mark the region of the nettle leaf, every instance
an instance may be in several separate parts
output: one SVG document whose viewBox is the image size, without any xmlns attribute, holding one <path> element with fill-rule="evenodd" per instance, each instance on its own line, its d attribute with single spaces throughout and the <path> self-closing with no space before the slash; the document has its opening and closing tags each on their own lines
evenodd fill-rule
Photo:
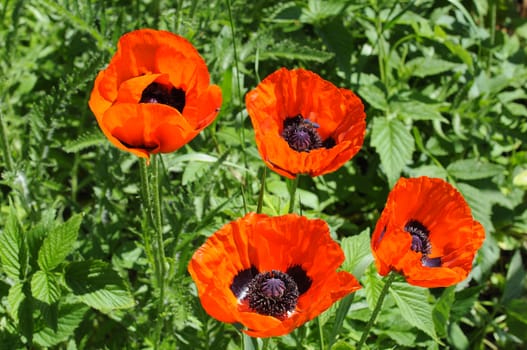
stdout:
<svg viewBox="0 0 527 350">
<path fill-rule="evenodd" d="M 390 292 L 401 312 L 402 317 L 413 326 L 421 330 L 437 341 L 440 341 L 436 333 L 432 316 L 433 308 L 428 301 L 430 294 L 428 289 L 413 286 L 400 282 L 394 282 L 390 288 Z"/>
<path fill-rule="evenodd" d="M 274 43 L 259 54 L 260 61 L 272 58 L 277 59 L 295 60 L 312 61 L 323 63 L 334 57 L 333 53 L 316 49 L 312 47 L 301 45 L 296 42 L 289 40 L 284 40 L 280 42 Z"/>
<path fill-rule="evenodd" d="M 487 232 L 495 230 L 494 229 L 491 218 L 493 201 L 492 201 L 485 197 L 486 193 L 472 186 L 465 183 L 457 183 L 456 187 L 457 187 L 471 208 L 473 217 L 482 224 L 485 228 Z"/>
<path fill-rule="evenodd" d="M 109 264 L 98 260 L 89 260 L 91 261 L 76 262 L 69 264 L 66 268 L 65 279 L 68 286 L 76 296 L 77 296 L 86 304 L 103 312 L 108 312 L 114 309 L 130 308 L 134 306 L 134 301 L 130 292 L 123 279 L 113 270 Z"/>
<path fill-rule="evenodd" d="M 370 310 L 374 309 L 382 290 L 384 286 L 384 283 L 381 277 L 377 272 L 373 264 L 367 269 L 362 281 L 366 298 Z"/>
<path fill-rule="evenodd" d="M 377 118 L 373 120 L 371 139 L 371 144 L 376 150 L 380 157 L 384 172 L 386 173 L 390 186 L 393 187 L 405 165 L 410 162 L 415 148 L 414 139 L 412 135 L 402 122 L 396 119 L 381 118 Z"/>
<path fill-rule="evenodd" d="M 52 347 L 64 341 L 69 337 L 72 336 L 75 330 L 82 321 L 86 312 L 89 309 L 83 303 L 77 303 L 73 304 L 61 304 L 58 314 L 58 322 L 55 328 L 47 326 L 37 332 L 34 336 L 34 342 L 40 346 L 45 347 Z"/>
<path fill-rule="evenodd" d="M 439 74 L 448 71 L 450 71 L 454 68 L 460 66 L 460 64 L 455 63 L 440 59 L 432 57 L 431 55 L 426 57 L 419 57 L 409 61 L 406 64 L 406 68 L 411 72 L 413 76 L 421 77 L 422 78 L 428 76 Z"/>
<path fill-rule="evenodd" d="M 78 232 L 82 218 L 80 214 L 78 214 L 73 216 L 67 221 L 51 230 L 42 243 L 38 256 L 38 264 L 41 269 L 47 271 L 51 271 L 61 263 L 63 262 L 72 249 L 77 238 Z"/>
<path fill-rule="evenodd" d="M 449 287 L 444 290 L 433 309 L 433 320 L 435 327 L 437 333 L 439 337 L 444 338 L 447 334 L 451 308 L 455 300 L 455 287 Z"/>
<path fill-rule="evenodd" d="M 439 110 L 440 104 L 435 103 L 435 104 L 421 102 L 416 100 L 411 101 L 395 101 L 390 103 L 390 107 L 392 108 L 392 111 L 396 113 L 405 119 L 414 120 L 436 120 L 440 122 L 448 122 L 448 120 L 442 116 Z"/>
<path fill-rule="evenodd" d="M 23 239 L 21 229 L 14 211 L 10 211 L 10 213 L 6 220 L 4 229 L 0 236 L 0 259 L 2 263 L 2 268 L 6 275 L 13 280 L 18 281 L 21 277 L 22 271 L 21 262 L 23 254 Z"/>
<path fill-rule="evenodd" d="M 456 178 L 464 180 L 470 180 L 481 179 L 495 176 L 503 173 L 504 170 L 502 166 L 496 164 L 486 163 L 476 159 L 463 159 L 454 162 L 448 165 L 447 170 L 450 175 Z"/>
<path fill-rule="evenodd" d="M 345 254 L 346 258 L 342 266 L 344 270 L 351 272 L 359 280 L 366 268 L 373 260 L 370 247 L 370 235 L 369 228 L 362 231 L 360 234 L 342 239 L 341 246 Z"/>
<path fill-rule="evenodd" d="M 362 98 L 369 104 L 373 107 L 379 110 L 386 111 L 388 108 L 388 103 L 386 95 L 385 89 L 381 82 L 376 82 L 369 84 L 364 84 L 360 86 L 358 92 L 361 98 Z"/>
<path fill-rule="evenodd" d="M 19 308 L 22 302 L 26 297 L 23 290 L 25 283 L 19 282 L 12 286 L 9 290 L 7 298 L 8 311 L 10 315 L 17 324 L 19 320 Z"/>
<path fill-rule="evenodd" d="M 32 294 L 34 298 L 43 302 L 47 304 L 51 304 L 59 300 L 60 296 L 60 287 L 57 280 L 56 276 L 52 273 L 44 271 L 38 271 L 32 276 L 31 283 L 31 288 Z"/>
</svg>

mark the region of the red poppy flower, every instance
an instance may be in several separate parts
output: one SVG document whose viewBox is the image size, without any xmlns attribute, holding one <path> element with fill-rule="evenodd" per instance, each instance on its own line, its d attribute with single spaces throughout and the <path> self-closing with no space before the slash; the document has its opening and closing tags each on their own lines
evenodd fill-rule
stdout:
<svg viewBox="0 0 527 350">
<path fill-rule="evenodd" d="M 173 152 L 187 143 L 214 120 L 221 104 L 221 91 L 217 85 L 209 85 L 209 74 L 205 63 L 196 50 L 187 40 L 170 32 L 147 29 L 141 29 L 123 35 L 119 40 L 117 50 L 106 69 L 98 73 L 89 101 L 89 105 L 106 137 L 118 148 L 148 159 L 150 154 Z"/>
<path fill-rule="evenodd" d="M 266 165 L 276 172 L 288 178 L 295 178 L 297 174 L 307 174 L 312 177 L 332 172 L 339 168 L 359 151 L 363 143 L 365 131 L 365 114 L 362 102 L 352 91 L 337 87 L 314 73 L 303 69 L 289 70 L 282 68 L 268 76 L 253 90 L 246 95 L 246 106 L 252 122 L 259 152 Z"/>
<path fill-rule="evenodd" d="M 329 229 L 325 221 L 317 219 L 313 220 L 293 214 L 277 217 L 251 213 L 240 219 L 226 225 L 210 237 L 194 254 L 187 268 L 196 284 L 201 303 L 209 315 L 223 322 L 232 323 L 240 323 L 247 328 L 244 332 L 253 337 L 267 337 L 287 334 L 304 323 L 314 318 L 344 296 L 360 288 L 356 279 L 349 273 L 335 270 L 344 262 L 344 255 L 339 245 L 330 238 Z"/>
<path fill-rule="evenodd" d="M 446 287 L 457 283 L 465 279 L 472 268 L 473 258 L 485 239 L 484 229 L 481 224 L 473 219 L 470 208 L 460 193 L 444 180 L 424 177 L 406 179 L 401 178 L 389 194 L 386 205 L 378 221 L 372 237 L 371 245 L 377 268 L 382 276 L 393 270 L 401 272 L 410 284 L 425 287 Z"/>
</svg>

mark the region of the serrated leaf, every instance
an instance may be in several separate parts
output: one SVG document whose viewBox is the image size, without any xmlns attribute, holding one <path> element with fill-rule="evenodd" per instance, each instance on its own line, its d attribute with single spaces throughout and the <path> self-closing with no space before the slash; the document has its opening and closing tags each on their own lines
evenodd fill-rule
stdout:
<svg viewBox="0 0 527 350">
<path fill-rule="evenodd" d="M 77 296 L 85 303 L 90 306 L 103 312 L 108 312 L 114 309 L 128 308 L 134 306 L 134 301 L 123 279 L 112 269 L 110 265 L 102 261 L 95 260 L 90 261 L 76 262 L 69 264 L 66 268 L 65 279 L 68 286 L 76 296 Z"/>
<path fill-rule="evenodd" d="M 428 76 L 439 74 L 447 71 L 451 71 L 455 67 L 459 66 L 459 64 L 447 61 L 430 56 L 425 57 L 419 57 L 409 61 L 405 64 L 406 68 L 410 70 L 413 76 L 421 77 L 422 78 Z"/>
<path fill-rule="evenodd" d="M 482 179 L 485 178 L 492 177 L 496 175 L 502 174 L 504 170 L 502 166 L 495 164 L 485 163 L 476 159 L 462 159 L 449 164 L 447 168 L 448 173 L 452 176 L 459 179 L 468 180 Z"/>
<path fill-rule="evenodd" d="M 406 119 L 413 120 L 436 120 L 442 122 L 448 122 L 448 120 L 442 116 L 438 109 L 440 105 L 436 104 L 425 103 L 415 100 L 411 101 L 395 101 L 390 103 L 390 108 L 391 106 L 393 112 L 402 117 Z"/>
<path fill-rule="evenodd" d="M 31 283 L 31 291 L 34 298 L 43 302 L 49 305 L 59 300 L 60 296 L 60 287 L 56 278 L 54 274 L 49 272 L 42 271 L 38 271 L 32 276 Z"/>
<path fill-rule="evenodd" d="M 50 327 L 46 327 L 38 331 L 34 336 L 34 342 L 40 346 L 45 347 L 52 347 L 64 341 L 69 337 L 72 336 L 75 330 L 82 321 L 85 313 L 88 309 L 86 306 L 80 303 L 74 304 L 65 304 L 61 305 L 58 315 L 58 321 L 56 329 Z"/>
<path fill-rule="evenodd" d="M 438 336 L 442 338 L 446 336 L 447 332 L 447 327 L 449 323 L 450 311 L 455 299 L 455 287 L 450 287 L 445 289 L 437 301 L 433 309 L 433 320 L 435 327 Z"/>
<path fill-rule="evenodd" d="M 421 330 L 437 341 L 439 340 L 435 331 L 434 324 L 432 320 L 432 305 L 428 303 L 429 293 L 428 289 L 421 288 L 398 282 L 394 282 L 390 288 L 390 293 L 394 299 L 398 307 L 401 312 L 401 316 L 413 326 Z"/>
<path fill-rule="evenodd" d="M 472 308 L 478 299 L 480 293 L 484 286 L 482 284 L 481 286 L 471 287 L 464 289 L 460 291 L 455 294 L 455 299 L 451 307 L 451 315 L 450 317 L 452 322 L 458 321 L 468 313 Z"/>
<path fill-rule="evenodd" d="M 94 131 L 84 134 L 75 140 L 67 142 L 63 148 L 65 152 L 70 153 L 76 153 L 85 149 L 89 147 L 96 146 L 100 145 L 100 144 L 104 143 L 105 139 L 102 133 L 98 130 L 94 130 Z"/>
<path fill-rule="evenodd" d="M 341 242 L 341 246 L 345 254 L 345 260 L 342 266 L 343 269 L 350 272 L 358 279 L 360 279 L 366 268 L 373 260 L 370 247 L 370 236 L 369 227 L 357 235 L 343 238 Z"/>
<path fill-rule="evenodd" d="M 372 264 L 366 271 L 363 277 L 362 281 L 367 302 L 370 310 L 374 309 L 382 290 L 384 286 L 384 282 Z"/>
<path fill-rule="evenodd" d="M 7 305 L 8 305 L 7 309 L 10 315 L 17 324 L 19 320 L 18 312 L 19 314 L 19 308 L 22 302 L 26 297 L 23 290 L 24 284 L 25 283 L 19 282 L 12 286 L 9 290 L 7 297 Z"/>
<path fill-rule="evenodd" d="M 377 118 L 373 120 L 371 139 L 371 144 L 376 150 L 380 157 L 383 169 L 387 176 L 389 181 L 390 187 L 393 187 L 405 165 L 411 161 L 412 155 L 415 147 L 414 143 L 414 139 L 410 132 L 401 121 L 395 119 L 381 118 Z"/>
<path fill-rule="evenodd" d="M 493 202 L 484 198 L 484 193 L 476 188 L 472 186 L 465 183 L 457 183 L 457 187 L 471 208 L 473 217 L 483 225 L 488 232 L 495 230 L 491 219 L 492 207 Z"/>
<path fill-rule="evenodd" d="M 361 98 L 362 98 L 369 104 L 373 107 L 379 110 L 386 111 L 388 108 L 388 104 L 386 95 L 384 87 L 382 86 L 380 82 L 373 84 L 366 84 L 360 86 L 358 92 Z"/>
<path fill-rule="evenodd" d="M 21 258 L 23 247 L 23 242 L 21 230 L 16 215 L 12 209 L 7 218 L 3 231 L 0 236 L 0 259 L 2 263 L 2 268 L 7 276 L 16 282 L 21 278 Z"/>
<path fill-rule="evenodd" d="M 271 58 L 278 59 L 294 60 L 313 61 L 323 63 L 334 57 L 334 54 L 329 52 L 315 49 L 314 48 L 300 45 L 293 41 L 285 40 L 268 47 L 264 52 L 260 52 L 259 59 L 263 60 Z"/>
<path fill-rule="evenodd" d="M 78 232 L 82 218 L 83 217 L 79 214 L 73 216 L 67 221 L 51 230 L 43 241 L 38 254 L 38 264 L 41 269 L 47 271 L 51 271 L 61 263 L 63 262 L 72 249 L 77 238 Z"/>
</svg>

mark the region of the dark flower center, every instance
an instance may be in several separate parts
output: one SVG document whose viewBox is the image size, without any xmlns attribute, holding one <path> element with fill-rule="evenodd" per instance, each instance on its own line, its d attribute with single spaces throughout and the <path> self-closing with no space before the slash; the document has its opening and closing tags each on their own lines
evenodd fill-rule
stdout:
<svg viewBox="0 0 527 350">
<path fill-rule="evenodd" d="M 176 109 L 181 113 L 182 113 L 185 106 L 185 92 L 181 89 L 170 87 L 154 82 L 145 88 L 142 93 L 139 103 L 155 103 L 164 104 L 172 107 Z"/>
<path fill-rule="evenodd" d="M 246 298 L 245 299 L 251 309 L 260 314 L 272 316 L 281 319 L 286 318 L 288 313 L 295 309 L 299 295 L 298 287 L 294 280 L 289 275 L 276 270 L 271 271 L 258 274 L 249 284 Z"/>
<path fill-rule="evenodd" d="M 404 228 L 405 231 L 411 234 L 412 237 L 411 248 L 413 251 L 422 253 L 422 262 L 423 266 L 432 267 L 437 267 L 441 266 L 441 257 L 431 258 L 428 257 L 432 250 L 432 246 L 429 237 L 430 231 L 420 222 L 416 220 L 412 219 L 407 222 Z"/>
<path fill-rule="evenodd" d="M 307 119 L 304 119 L 300 114 L 294 117 L 289 117 L 284 120 L 283 125 L 282 137 L 286 140 L 292 149 L 299 152 L 308 152 L 311 150 L 321 148 L 323 147 L 328 149 L 334 147 L 336 143 L 331 137 L 323 141 L 317 131 L 319 125 Z"/>
<path fill-rule="evenodd" d="M 236 297 L 242 302 L 246 302 L 250 309 L 260 314 L 271 316 L 281 319 L 287 318 L 289 313 L 293 312 L 297 304 L 298 298 L 310 288 L 312 281 L 300 265 L 295 265 L 287 269 L 285 273 L 277 270 L 273 270 L 268 272 L 259 272 L 253 265 L 251 268 L 240 271 L 233 279 L 230 288 Z"/>
</svg>

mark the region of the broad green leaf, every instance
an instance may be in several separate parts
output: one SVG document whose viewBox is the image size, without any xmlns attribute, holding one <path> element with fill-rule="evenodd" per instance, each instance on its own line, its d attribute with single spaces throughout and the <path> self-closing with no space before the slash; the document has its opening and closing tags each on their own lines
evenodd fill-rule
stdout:
<svg viewBox="0 0 527 350">
<path fill-rule="evenodd" d="M 424 77 L 439 74 L 444 72 L 449 71 L 458 66 L 459 64 L 447 61 L 437 58 L 430 56 L 425 57 L 419 57 L 409 61 L 406 64 L 406 68 L 410 70 L 413 75 L 419 77 Z"/>
<path fill-rule="evenodd" d="M 34 298 L 43 302 L 47 304 L 51 304 L 57 301 L 60 297 L 60 287 L 58 283 L 57 279 L 53 273 L 44 271 L 38 271 L 32 276 L 31 283 L 31 288 L 32 294 Z"/>
<path fill-rule="evenodd" d="M 411 160 L 414 149 L 414 139 L 412 135 L 402 122 L 396 119 L 377 118 L 373 120 L 371 139 L 371 144 L 376 150 L 380 157 L 384 172 L 386 173 L 391 187 L 393 186 L 399 177 L 402 170 Z"/>
<path fill-rule="evenodd" d="M 368 304 L 370 310 L 373 310 L 378 300 L 384 285 L 382 278 L 377 272 L 372 263 L 366 271 L 361 281 L 364 287 L 364 291 L 366 296 L 366 300 Z"/>
<path fill-rule="evenodd" d="M 48 271 L 52 270 L 65 260 L 67 256 L 71 251 L 77 238 L 79 228 L 83 217 L 79 214 L 73 216 L 67 221 L 51 230 L 43 241 L 38 254 L 38 264 L 42 270 Z"/>
<path fill-rule="evenodd" d="M 72 336 L 75 330 L 82 321 L 85 313 L 89 309 L 83 304 L 77 303 L 75 304 L 62 304 L 59 310 L 58 316 L 58 323 L 56 329 L 50 327 L 46 327 L 38 331 L 34 336 L 35 343 L 43 347 L 52 347 L 64 341 L 69 337 Z"/>
<path fill-rule="evenodd" d="M 450 318 L 452 322 L 456 322 L 466 315 L 472 308 L 478 299 L 480 291 L 482 290 L 483 286 L 478 286 L 476 287 L 471 287 L 467 288 L 455 293 L 455 299 L 451 307 Z"/>
<path fill-rule="evenodd" d="M 411 101 L 395 101 L 390 104 L 391 110 L 406 120 L 437 120 L 441 122 L 448 122 L 448 120 L 442 116 L 438 109 L 439 109 L 439 105 L 426 103 L 415 100 Z"/>
<path fill-rule="evenodd" d="M 22 302 L 26 297 L 23 290 L 24 286 L 24 282 L 18 282 L 12 286 L 9 290 L 7 298 L 7 309 L 10 315 L 17 324 L 19 320 L 19 308 Z"/>
<path fill-rule="evenodd" d="M 386 94 L 380 82 L 376 82 L 378 83 L 373 83 L 369 84 L 361 85 L 358 92 L 361 98 L 362 98 L 369 104 L 376 109 L 386 111 L 388 108 L 388 104 Z"/>
<path fill-rule="evenodd" d="M 521 254 L 519 249 L 515 251 L 515 252 L 510 262 L 506 277 L 506 281 L 504 290 L 502 298 L 502 303 L 505 304 L 516 298 L 521 298 L 525 292 L 524 283 L 526 272 L 523 262 Z"/>
<path fill-rule="evenodd" d="M 350 272 L 358 279 L 360 279 L 366 268 L 374 260 L 371 254 L 370 241 L 370 236 L 369 227 L 357 235 L 343 238 L 341 242 L 341 246 L 345 254 L 345 260 L 342 266 L 343 269 Z"/>
<path fill-rule="evenodd" d="M 473 217 L 482 224 L 485 228 L 487 232 L 495 230 L 491 219 L 492 209 L 492 202 L 485 198 L 483 192 L 472 186 L 465 183 L 457 183 L 457 187 L 471 208 Z"/>
<path fill-rule="evenodd" d="M 323 63 L 334 57 L 334 54 L 326 51 L 319 50 L 313 47 L 310 47 L 299 44 L 297 42 L 286 39 L 266 48 L 264 51 L 260 52 L 259 57 L 260 60 L 264 60 L 272 58 L 277 59 L 295 60 L 312 61 Z"/>
<path fill-rule="evenodd" d="M 447 327 L 449 323 L 450 313 L 451 308 L 453 303 L 455 299 L 455 288 L 453 287 L 445 288 L 442 294 L 438 299 L 433 309 L 433 319 L 436 331 L 438 336 L 442 338 L 446 336 L 447 332 Z"/>
<path fill-rule="evenodd" d="M 421 330 L 437 341 L 439 340 L 437 336 L 432 318 L 432 305 L 430 305 L 428 301 L 430 296 L 428 289 L 412 286 L 405 283 L 395 282 L 390 286 L 390 292 L 401 312 L 402 317 L 415 327 Z"/>
<path fill-rule="evenodd" d="M 95 260 L 90 261 L 76 262 L 69 264 L 66 268 L 65 280 L 69 288 L 71 288 L 72 292 L 88 305 L 103 312 L 108 312 L 114 309 L 128 308 L 134 306 L 134 301 L 123 279 L 112 269 L 110 265 L 102 261 Z"/>
<path fill-rule="evenodd" d="M 453 348 L 456 349 L 462 350 L 469 349 L 470 344 L 468 339 L 465 335 L 458 323 L 451 323 L 448 328 L 448 340 L 450 344 L 452 344 Z"/>
<path fill-rule="evenodd" d="M 4 228 L 0 236 L 0 257 L 2 265 L 1 266 L 2 269 L 8 277 L 17 282 L 22 276 L 21 259 L 22 261 L 23 239 L 21 229 L 13 209 L 11 210 L 6 220 Z"/>
<path fill-rule="evenodd" d="M 466 180 L 470 180 L 481 179 L 495 176 L 496 175 L 502 174 L 504 170 L 502 166 L 494 164 L 489 163 L 485 163 L 481 161 L 474 159 L 462 159 L 449 164 L 447 168 L 448 173 L 454 177 L 459 179 Z"/>
</svg>

